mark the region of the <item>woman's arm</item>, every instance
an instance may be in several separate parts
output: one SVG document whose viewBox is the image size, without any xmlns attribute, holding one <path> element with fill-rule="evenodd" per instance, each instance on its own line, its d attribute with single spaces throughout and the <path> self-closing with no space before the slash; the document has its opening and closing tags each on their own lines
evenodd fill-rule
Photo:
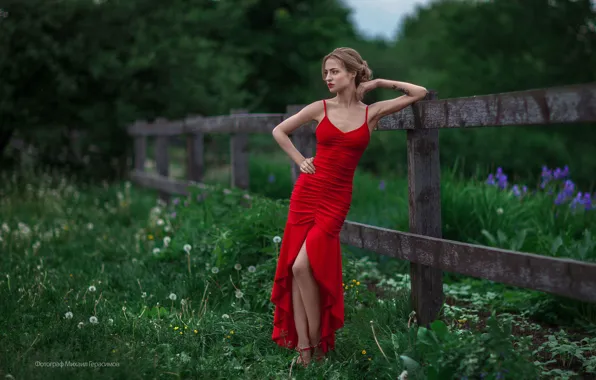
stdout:
<svg viewBox="0 0 596 380">
<path fill-rule="evenodd" d="M 406 82 L 395 81 L 383 79 L 376 79 L 372 81 L 374 88 L 387 88 L 402 92 L 404 95 L 389 100 L 381 101 L 374 103 L 369 106 L 369 110 L 370 118 L 377 120 L 387 115 L 397 112 L 410 105 L 424 98 L 428 92 L 426 88 Z"/>
<path fill-rule="evenodd" d="M 303 125 L 313 120 L 323 111 L 322 107 L 322 103 L 320 101 L 309 104 L 296 114 L 286 119 L 275 127 L 272 132 L 273 137 L 280 146 L 299 167 L 306 158 L 297 150 L 288 136 L 293 131 Z M 309 163 L 308 167 L 314 172 L 314 166 Z"/>
</svg>

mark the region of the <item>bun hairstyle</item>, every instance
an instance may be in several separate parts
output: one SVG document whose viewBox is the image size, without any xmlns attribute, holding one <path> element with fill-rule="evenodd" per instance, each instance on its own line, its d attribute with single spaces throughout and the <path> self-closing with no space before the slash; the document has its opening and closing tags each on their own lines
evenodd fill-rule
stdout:
<svg viewBox="0 0 596 380">
<path fill-rule="evenodd" d="M 361 83 L 366 82 L 372 79 L 372 71 L 369 67 L 366 61 L 362 59 L 361 55 L 354 49 L 345 47 L 341 47 L 335 49 L 323 58 L 322 65 L 322 72 L 323 80 L 325 77 L 324 70 L 327 59 L 333 58 L 342 63 L 348 72 L 356 73 L 355 82 L 357 88 Z"/>
</svg>

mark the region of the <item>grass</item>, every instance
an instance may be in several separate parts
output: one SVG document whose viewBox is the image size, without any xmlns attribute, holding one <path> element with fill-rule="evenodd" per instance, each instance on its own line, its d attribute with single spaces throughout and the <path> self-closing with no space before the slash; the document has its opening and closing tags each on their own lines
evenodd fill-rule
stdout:
<svg viewBox="0 0 596 380">
<path fill-rule="evenodd" d="M 282 236 L 288 201 L 246 196 L 239 191 L 225 191 L 216 185 L 208 188 L 209 197 L 199 203 L 197 193 L 166 206 L 156 201 L 155 193 L 123 183 L 86 186 L 56 174 L 22 173 L 20 177 L 6 173 L 2 179 L 0 242 L 0 302 L 1 375 L 8 378 L 61 378 L 72 375 L 83 378 L 279 378 L 288 376 L 294 353 L 278 347 L 270 340 L 273 306 L 269 300 L 279 246 L 273 242 L 273 236 Z M 306 370 L 291 368 L 294 378 L 397 378 L 407 370 L 408 379 L 457 378 L 571 378 L 596 372 L 596 347 L 587 307 L 584 314 L 575 312 L 581 306 L 563 312 L 557 298 L 471 279 L 448 280 L 444 289 L 448 299 L 440 319 L 428 329 L 416 327 L 410 314 L 407 263 L 388 258 L 383 262 L 369 254 L 344 246 L 345 326 L 337 332 L 337 350 L 330 353 L 326 362 Z M 366 206 L 362 197 L 378 185 L 367 175 L 358 173 L 353 218 L 360 212 L 381 210 L 382 202 Z M 404 213 L 379 212 L 365 222 L 393 227 L 400 226 Z M 264 191 L 283 191 L 281 170 L 272 183 L 267 181 L 271 167 L 263 166 L 254 178 L 265 177 Z M 534 317 L 550 313 L 559 320 L 562 314 L 573 316 L 573 326 L 552 326 Z M 391 202 L 400 198 L 399 180 L 387 180 L 384 196 Z"/>
</svg>

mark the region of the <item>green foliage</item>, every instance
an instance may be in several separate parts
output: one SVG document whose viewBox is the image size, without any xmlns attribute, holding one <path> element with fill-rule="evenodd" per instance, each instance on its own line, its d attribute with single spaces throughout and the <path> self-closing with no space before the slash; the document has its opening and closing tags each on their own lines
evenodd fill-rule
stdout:
<svg viewBox="0 0 596 380">
<path fill-rule="evenodd" d="M 14 134 L 33 145 L 44 163 L 74 169 L 81 176 L 101 178 L 115 174 L 125 176 L 126 158 L 131 156 L 132 143 L 125 128 L 137 119 L 153 120 L 157 118 L 180 119 L 192 114 L 213 115 L 227 114 L 233 108 L 247 108 L 252 111 L 284 112 L 286 104 L 306 102 L 319 74 L 320 59 L 333 48 L 338 35 L 353 35 L 346 8 L 336 0 L 291 2 L 282 7 L 271 2 L 255 0 L 240 2 L 193 0 L 177 0 L 166 3 L 153 0 L 141 0 L 108 2 L 80 0 L 70 0 L 59 4 L 38 0 L 10 0 L 1 4 L 11 15 L 0 23 L 0 71 L 4 74 L 0 86 L 0 112 L 3 116 L 0 126 L 0 153 Z"/>
<path fill-rule="evenodd" d="M 465 379 L 469 378 L 498 379 L 514 376 L 527 379 L 536 377 L 537 371 L 534 365 L 529 361 L 530 357 L 527 352 L 529 341 L 522 341 L 515 348 L 511 336 L 511 323 L 499 322 L 494 315 L 487 319 L 486 331 L 481 334 L 475 334 L 467 332 L 450 332 L 446 324 L 441 321 L 435 321 L 431 324 L 430 329 L 423 327 L 418 328 L 417 335 L 417 346 L 421 355 L 425 357 L 427 363 L 426 372 L 426 378 L 430 380 L 447 379 Z"/>
<path fill-rule="evenodd" d="M 397 41 L 386 51 L 379 53 L 395 62 L 385 76 L 423 85 L 438 92 L 439 98 L 471 96 L 593 82 L 596 78 L 596 31 L 595 27 L 596 11 L 591 0 L 535 0 L 523 2 L 508 0 L 480 1 L 439 0 L 417 7 L 416 11 L 405 17 L 397 36 Z M 515 177 L 527 180 L 533 179 L 532 169 L 543 165 L 556 166 L 569 165 L 576 181 L 588 187 L 593 187 L 596 164 L 587 141 L 592 141 L 595 137 L 593 124 L 570 125 L 442 130 L 440 134 L 441 163 L 446 168 L 452 167 L 458 159 L 463 175 L 472 176 L 479 170 L 485 174 L 500 165 Z M 362 162 L 365 168 L 381 174 L 389 170 L 402 174 L 406 172 L 406 156 L 405 133 L 384 132 L 374 136 Z M 382 65 L 380 58 L 375 57 L 375 62 Z"/>
</svg>

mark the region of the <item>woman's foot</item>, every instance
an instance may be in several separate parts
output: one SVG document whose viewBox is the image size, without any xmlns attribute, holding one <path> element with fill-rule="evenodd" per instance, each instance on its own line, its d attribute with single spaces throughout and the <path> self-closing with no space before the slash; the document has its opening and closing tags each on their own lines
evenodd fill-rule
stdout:
<svg viewBox="0 0 596 380">
<path fill-rule="evenodd" d="M 322 341 L 318 340 L 320 341 L 315 345 L 311 347 L 313 347 L 313 351 L 312 356 L 317 362 L 322 361 L 325 357 L 325 353 L 323 352 L 322 345 Z"/>
<path fill-rule="evenodd" d="M 299 352 L 299 356 L 296 361 L 297 364 L 299 364 L 305 368 L 307 367 L 311 360 L 313 347 L 311 346 L 302 347 L 296 346 L 295 350 Z"/>
</svg>

